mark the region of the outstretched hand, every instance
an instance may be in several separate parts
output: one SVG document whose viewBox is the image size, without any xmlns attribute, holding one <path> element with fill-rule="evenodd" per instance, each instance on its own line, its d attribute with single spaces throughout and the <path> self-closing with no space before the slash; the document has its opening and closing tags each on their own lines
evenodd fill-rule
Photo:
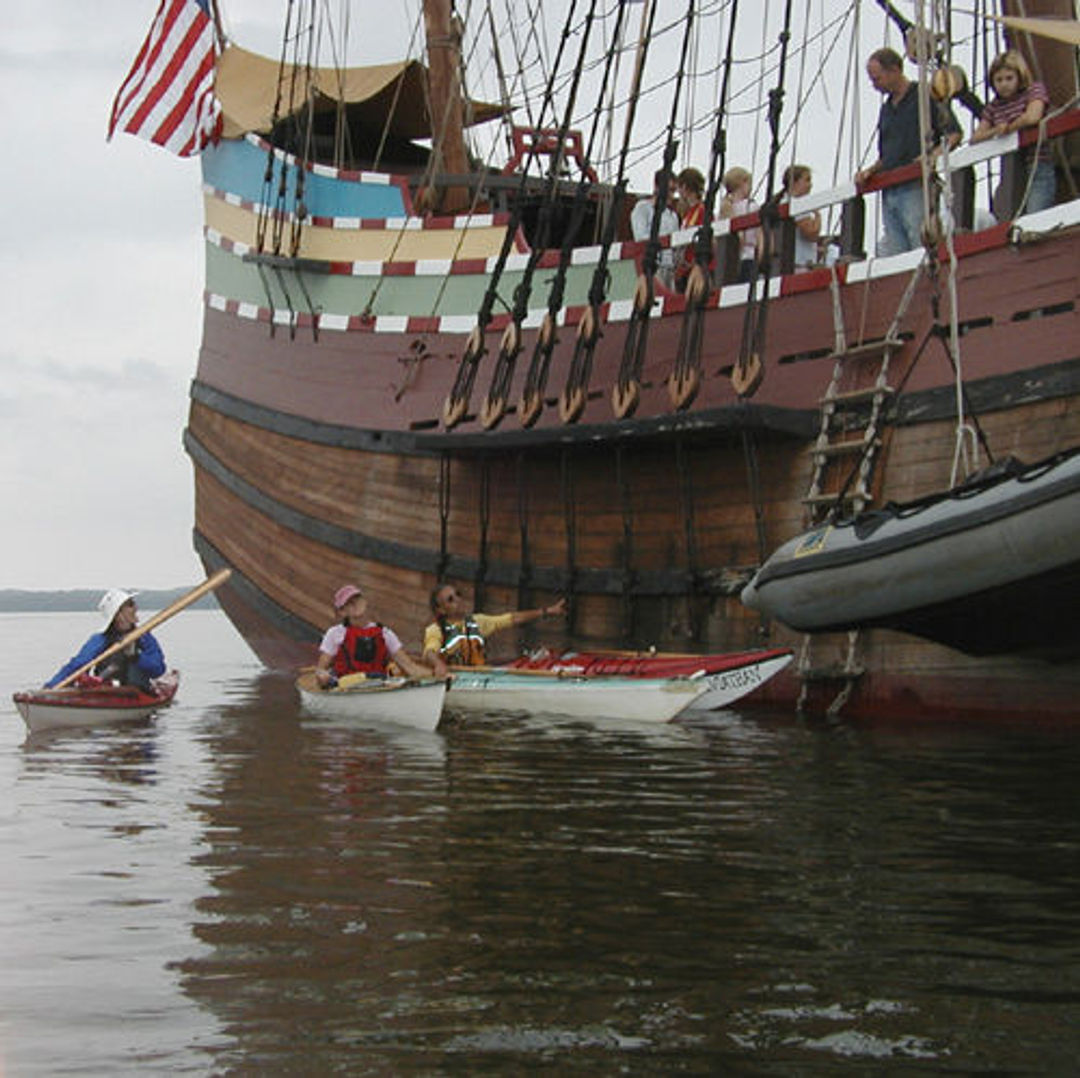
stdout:
<svg viewBox="0 0 1080 1078">
<path fill-rule="evenodd" d="M 543 616 L 548 617 L 565 616 L 567 606 L 565 597 L 560 597 L 556 602 L 548 606 L 543 609 Z"/>
</svg>

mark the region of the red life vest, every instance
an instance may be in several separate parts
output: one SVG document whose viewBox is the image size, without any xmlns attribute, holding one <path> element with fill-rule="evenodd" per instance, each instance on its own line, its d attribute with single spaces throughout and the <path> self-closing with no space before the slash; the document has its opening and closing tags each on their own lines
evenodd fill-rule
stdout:
<svg viewBox="0 0 1080 1078">
<path fill-rule="evenodd" d="M 344 640 L 335 657 L 333 668 L 337 676 L 360 672 L 386 674 L 390 659 L 381 624 L 373 624 L 362 627 L 348 625 Z"/>
</svg>

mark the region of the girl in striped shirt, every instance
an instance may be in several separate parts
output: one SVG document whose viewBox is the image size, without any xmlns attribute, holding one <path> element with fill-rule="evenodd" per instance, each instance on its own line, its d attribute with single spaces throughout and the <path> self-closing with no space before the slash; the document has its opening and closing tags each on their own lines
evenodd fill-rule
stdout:
<svg viewBox="0 0 1080 1078">
<path fill-rule="evenodd" d="M 1016 50 L 1009 50 L 995 58 L 989 69 L 989 80 L 996 95 L 985 107 L 971 141 L 977 142 L 1039 124 L 1049 103 L 1048 91 L 1041 82 L 1034 81 L 1026 61 Z M 1020 150 L 1021 158 L 1026 167 L 1024 171 L 1025 180 L 1030 179 L 1028 195 L 1025 205 L 1026 212 L 1033 212 L 1053 206 L 1055 193 L 1055 176 L 1049 145 L 1044 142 Z M 1000 188 L 994 195 L 995 213 L 1000 220 L 1011 216 L 999 203 Z"/>
</svg>

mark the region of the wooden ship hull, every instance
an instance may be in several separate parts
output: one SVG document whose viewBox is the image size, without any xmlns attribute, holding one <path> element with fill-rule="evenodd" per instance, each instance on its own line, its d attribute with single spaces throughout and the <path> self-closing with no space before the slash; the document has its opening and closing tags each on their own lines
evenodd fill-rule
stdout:
<svg viewBox="0 0 1080 1078">
<path fill-rule="evenodd" d="M 233 576 L 218 594 L 223 608 L 263 662 L 279 669 L 308 664 L 330 615 L 329 596 L 344 579 L 362 582 L 374 613 L 417 649 L 435 581 L 449 580 L 474 593 L 476 609 L 511 609 L 568 597 L 567 621 L 528 627 L 523 644 L 714 652 L 766 646 L 798 648 L 804 655 L 745 702 L 766 706 L 842 706 L 851 717 L 986 716 L 1076 717 L 1080 667 L 1075 658 L 1050 664 L 1003 655 L 977 658 L 904 634 L 881 630 L 811 640 L 742 606 L 738 594 L 774 547 L 805 529 L 815 504 L 838 499 L 852 475 L 851 441 L 874 443 L 861 474 L 861 505 L 910 500 L 952 483 L 958 383 L 935 320 L 945 277 L 924 271 L 922 250 L 891 258 L 843 260 L 833 268 L 770 276 L 761 387 L 740 396 L 731 377 L 742 370 L 748 308 L 760 315 L 763 299 L 727 282 L 704 299 L 695 392 L 683 393 L 676 377 L 689 301 L 660 289 L 647 322 L 648 345 L 633 408 L 623 407 L 624 353 L 646 245 L 623 240 L 611 246 L 601 332 L 586 385 L 571 379 L 575 338 L 586 312 L 599 249 L 578 247 L 566 279 L 554 350 L 538 390 L 539 413 L 521 417 L 533 353 L 559 251 L 542 254 L 509 391 L 498 394 L 495 362 L 511 315 L 497 312 L 483 334 L 485 349 L 462 417 L 446 422 L 447 404 L 508 225 L 506 214 L 418 214 L 416 178 L 304 166 L 304 228 L 289 257 L 265 256 L 261 230 L 297 219 L 295 189 L 268 211 L 264 174 L 296 163 L 254 135 L 222 142 L 203 156 L 206 233 L 206 320 L 184 442 L 195 472 L 195 547 L 209 572 L 228 565 Z M 965 401 L 993 452 L 1033 461 L 1080 444 L 1080 201 L 955 238 Z M 526 273 L 530 244 L 519 228 L 498 291 L 509 298 Z M 852 402 L 846 423 L 823 436 L 823 400 Z M 853 200 L 854 188 L 822 194 L 816 205 Z M 1080 127 L 1076 112 L 1056 120 L 1057 135 Z M 580 415 L 566 407 L 580 393 Z"/>
</svg>

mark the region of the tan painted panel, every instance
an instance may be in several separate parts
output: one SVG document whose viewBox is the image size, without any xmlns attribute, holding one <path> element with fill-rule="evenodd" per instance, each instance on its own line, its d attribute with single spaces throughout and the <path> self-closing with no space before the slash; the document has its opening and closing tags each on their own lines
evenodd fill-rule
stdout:
<svg viewBox="0 0 1080 1078">
<path fill-rule="evenodd" d="M 505 227 L 480 225 L 470 228 L 379 229 L 371 228 L 355 229 L 319 227 L 308 225 L 303 230 L 299 257 L 332 261 L 377 261 L 410 262 L 420 260 L 457 260 L 492 257 L 498 254 L 504 239 Z M 204 216 L 206 225 L 232 240 L 256 248 L 258 217 L 253 210 L 228 203 L 210 194 L 204 194 Z M 285 232 L 287 237 L 290 225 L 286 223 Z"/>
</svg>

